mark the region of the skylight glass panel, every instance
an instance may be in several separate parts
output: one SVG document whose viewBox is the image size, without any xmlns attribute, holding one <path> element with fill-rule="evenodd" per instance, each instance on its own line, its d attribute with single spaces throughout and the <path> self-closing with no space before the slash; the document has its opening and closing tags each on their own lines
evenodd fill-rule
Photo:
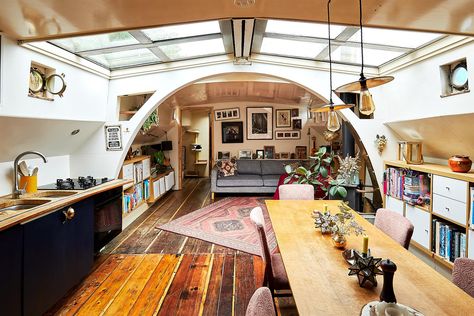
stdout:
<svg viewBox="0 0 474 316">
<path fill-rule="evenodd" d="M 72 52 L 76 52 L 90 50 L 107 48 L 112 47 L 121 46 L 140 43 L 128 32 L 116 32 L 106 34 L 78 37 L 62 39 L 50 41 L 54 44 L 62 47 Z"/>
<path fill-rule="evenodd" d="M 363 30 L 363 39 L 364 43 L 387 45 L 402 47 L 413 48 L 417 48 L 434 40 L 440 37 L 441 34 L 421 32 L 411 31 L 391 30 L 374 28 L 364 27 Z M 348 41 L 360 42 L 360 29 Z"/>
<path fill-rule="evenodd" d="M 328 38 L 328 29 L 326 24 L 313 23 L 303 22 L 298 22 L 278 20 L 268 20 L 265 32 L 270 33 L 275 33 L 291 35 L 300 36 L 304 36 L 324 38 Z M 345 26 L 331 25 L 331 38 L 333 39 L 339 35 L 345 28 Z"/>
<path fill-rule="evenodd" d="M 225 53 L 225 49 L 221 38 L 216 38 L 218 39 L 205 40 L 188 42 L 168 45 L 164 45 L 158 46 L 169 58 L 173 60 L 189 58 L 197 57 L 201 56 L 223 54 Z"/>
<path fill-rule="evenodd" d="M 143 49 L 139 49 L 122 51 L 104 54 L 94 55 L 87 57 L 111 69 L 129 66 L 137 66 L 147 64 L 160 62 L 160 59 L 149 50 L 144 48 Z"/>
<path fill-rule="evenodd" d="M 297 41 L 264 37 L 261 48 L 261 53 L 274 54 L 286 56 L 290 56 L 306 58 L 314 59 L 327 45 L 318 43 Z"/>
<path fill-rule="evenodd" d="M 404 54 L 403 52 L 399 52 L 384 50 L 372 49 L 364 48 L 364 64 L 371 66 L 379 66 Z M 351 64 L 361 64 L 361 52 L 360 47 L 342 46 L 333 50 L 332 55 L 332 61 L 337 62 Z"/>
<path fill-rule="evenodd" d="M 174 38 L 179 38 L 209 34 L 217 33 L 221 33 L 218 21 L 207 21 L 209 22 L 204 22 L 184 24 L 179 25 L 167 26 L 150 29 L 142 30 L 150 39 L 154 41 L 163 40 Z"/>
</svg>

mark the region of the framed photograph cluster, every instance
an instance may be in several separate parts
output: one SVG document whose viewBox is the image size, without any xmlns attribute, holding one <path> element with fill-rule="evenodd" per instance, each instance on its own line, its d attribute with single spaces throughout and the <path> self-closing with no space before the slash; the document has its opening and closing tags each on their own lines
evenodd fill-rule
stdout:
<svg viewBox="0 0 474 316">
<path fill-rule="evenodd" d="M 275 134 L 275 139 L 278 140 L 292 140 L 301 139 L 301 131 L 299 130 L 288 130 L 286 131 L 276 131 Z"/>
<path fill-rule="evenodd" d="M 216 110 L 214 112 L 215 116 L 215 120 L 218 121 L 226 120 L 231 119 L 239 119 L 240 117 L 240 109 L 238 108 L 230 108 L 232 109 L 228 109 Z"/>
<path fill-rule="evenodd" d="M 273 140 L 273 107 L 247 107 L 247 140 Z"/>
</svg>

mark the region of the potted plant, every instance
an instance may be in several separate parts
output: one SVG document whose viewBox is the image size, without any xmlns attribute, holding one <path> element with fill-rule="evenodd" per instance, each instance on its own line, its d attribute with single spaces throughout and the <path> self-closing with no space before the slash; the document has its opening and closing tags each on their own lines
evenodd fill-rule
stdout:
<svg viewBox="0 0 474 316">
<path fill-rule="evenodd" d="M 359 168 L 360 170 L 359 162 L 359 158 L 357 154 L 356 157 L 347 156 L 343 159 L 339 158 L 340 164 L 338 171 L 338 175 L 337 179 L 341 179 L 344 180 L 344 183 L 350 185 L 359 185 Z"/>
<path fill-rule="evenodd" d="M 364 229 L 355 221 L 353 212 L 352 212 L 350 207 L 345 203 L 341 202 L 339 205 L 340 212 L 339 212 L 332 216 L 331 220 L 334 224 L 330 226 L 332 233 L 332 238 L 334 245 L 338 248 L 344 248 L 346 243 L 346 237 L 352 233 L 353 233 L 357 236 L 363 233 Z"/>
</svg>

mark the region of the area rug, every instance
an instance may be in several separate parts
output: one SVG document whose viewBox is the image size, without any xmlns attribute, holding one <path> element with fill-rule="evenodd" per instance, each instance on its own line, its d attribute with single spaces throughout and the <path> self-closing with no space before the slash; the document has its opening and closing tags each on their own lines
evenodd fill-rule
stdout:
<svg viewBox="0 0 474 316">
<path fill-rule="evenodd" d="M 199 239 L 230 248 L 256 255 L 262 255 L 259 238 L 255 226 L 250 219 L 250 213 L 253 208 L 257 206 L 262 207 L 265 217 L 267 241 L 271 252 L 276 249 L 276 240 L 265 205 L 265 198 L 257 197 L 229 197 L 174 220 L 168 223 L 158 227 L 160 229 Z"/>
</svg>

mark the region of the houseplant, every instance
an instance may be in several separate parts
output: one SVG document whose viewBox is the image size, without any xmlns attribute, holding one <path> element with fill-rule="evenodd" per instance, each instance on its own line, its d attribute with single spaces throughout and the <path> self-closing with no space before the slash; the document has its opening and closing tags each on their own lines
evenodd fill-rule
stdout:
<svg viewBox="0 0 474 316">
<path fill-rule="evenodd" d="M 359 168 L 360 170 L 359 162 L 359 158 L 357 154 L 355 157 L 347 156 L 342 160 L 339 156 L 340 165 L 338 171 L 338 175 L 337 179 L 343 179 L 345 184 L 352 185 L 359 185 Z"/>
<path fill-rule="evenodd" d="M 339 207 L 340 212 L 333 215 L 331 219 L 334 224 L 331 226 L 332 235 L 332 239 L 334 243 L 337 248 L 344 248 L 346 243 L 346 236 L 353 233 L 357 236 L 363 233 L 364 229 L 354 220 L 354 216 L 350 208 L 347 203 L 340 202 Z"/>
</svg>

